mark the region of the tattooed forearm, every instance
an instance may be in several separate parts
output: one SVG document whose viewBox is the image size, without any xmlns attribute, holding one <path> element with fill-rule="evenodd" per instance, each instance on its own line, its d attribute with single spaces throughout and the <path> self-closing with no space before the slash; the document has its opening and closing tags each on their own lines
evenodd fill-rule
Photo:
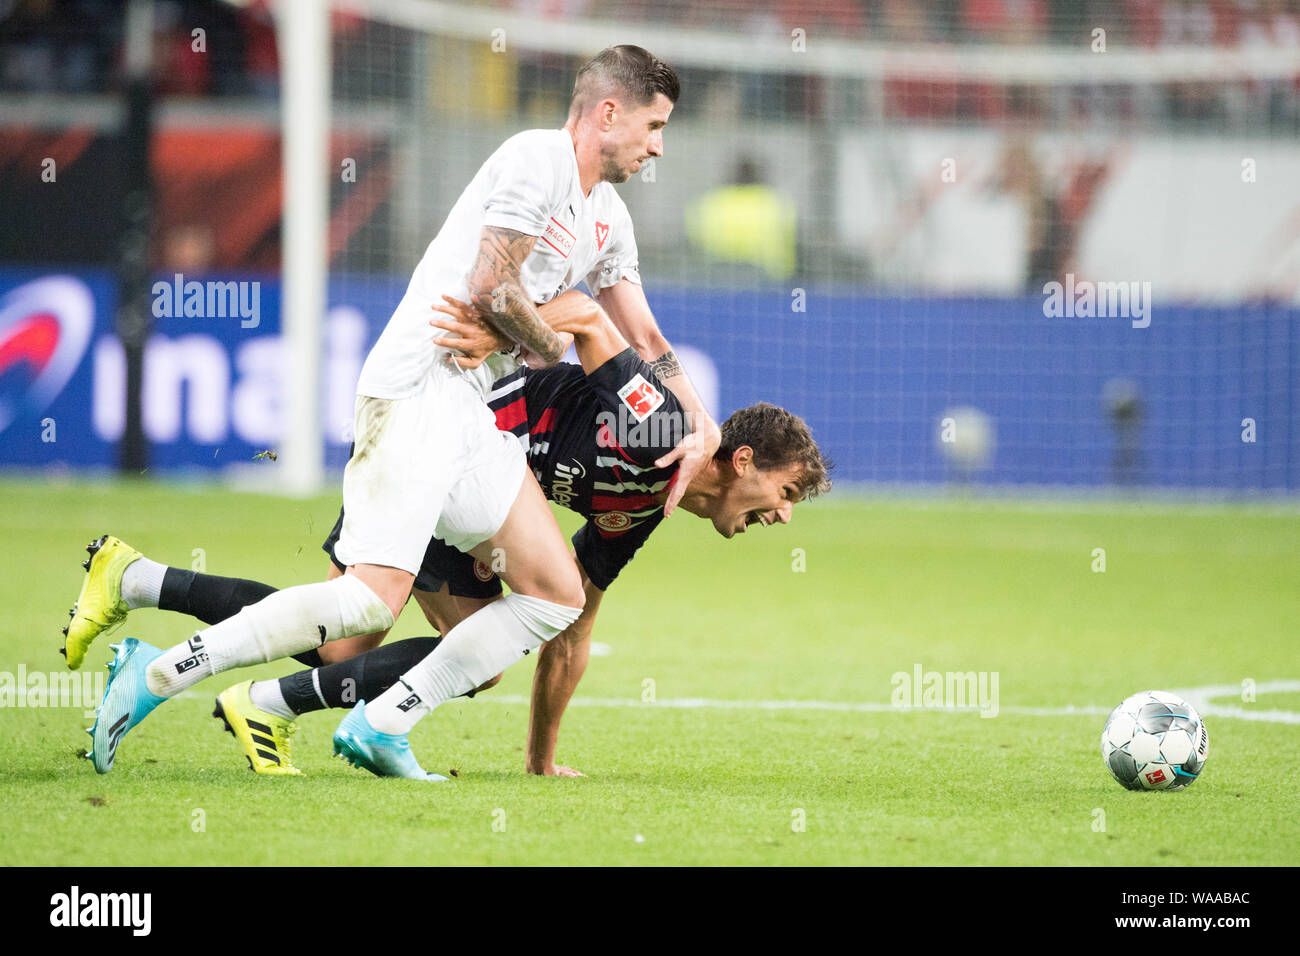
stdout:
<svg viewBox="0 0 1300 956">
<path fill-rule="evenodd" d="M 558 362 L 565 350 L 565 344 L 548 324 L 541 319 L 534 304 L 519 283 L 502 283 L 482 304 L 476 302 L 485 313 L 487 318 L 500 332 L 549 363 Z"/>
<path fill-rule="evenodd" d="M 558 361 L 564 350 L 563 343 L 553 330 L 546 324 L 522 286 L 520 279 L 520 267 L 535 245 L 536 237 L 505 228 L 485 226 L 482 231 L 479 251 L 468 278 L 468 284 L 471 301 L 485 318 L 510 339 L 533 352 L 548 362 Z"/>
<path fill-rule="evenodd" d="M 661 381 L 685 374 L 674 352 L 670 350 L 652 361 L 650 365 L 652 370 Z"/>
</svg>

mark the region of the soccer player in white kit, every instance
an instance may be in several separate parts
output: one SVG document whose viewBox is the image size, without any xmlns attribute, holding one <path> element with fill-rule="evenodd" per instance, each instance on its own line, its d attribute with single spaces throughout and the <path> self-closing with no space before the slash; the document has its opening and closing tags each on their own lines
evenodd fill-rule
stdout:
<svg viewBox="0 0 1300 956">
<path fill-rule="evenodd" d="M 682 462 L 664 514 L 670 514 L 693 477 L 712 457 L 721 437 L 653 318 L 640 284 L 632 222 L 614 187 L 662 152 L 662 133 L 680 89 L 672 69 L 639 47 L 618 45 L 601 52 L 579 72 L 566 125 L 560 130 L 530 130 L 510 138 L 486 161 L 459 199 L 417 267 L 406 293 L 365 363 L 358 384 L 354 451 L 344 475 L 344 522 L 336 553 L 348 572 L 329 581 L 286 588 L 164 652 L 130 638 L 119 645 L 92 736 L 92 758 L 99 773 L 110 769 L 121 738 L 160 703 L 215 673 L 300 653 L 337 639 L 389 629 L 406 603 L 430 537 L 435 536 L 498 567 L 512 593 L 457 624 L 434 652 L 376 700 L 353 710 L 335 734 L 336 751 L 377 774 L 436 779 L 419 768 L 405 736 L 423 714 L 484 682 L 573 623 L 585 604 L 578 569 L 515 438 L 498 430 L 483 400 L 492 381 L 513 370 L 524 351 L 546 365 L 558 361 L 568 344 L 542 321 L 535 307 L 584 280 L 624 336 L 693 417 L 694 432 L 659 464 Z M 471 300 L 519 347 L 470 371 L 458 368 L 452 343 L 427 324 L 443 294 Z"/>
</svg>

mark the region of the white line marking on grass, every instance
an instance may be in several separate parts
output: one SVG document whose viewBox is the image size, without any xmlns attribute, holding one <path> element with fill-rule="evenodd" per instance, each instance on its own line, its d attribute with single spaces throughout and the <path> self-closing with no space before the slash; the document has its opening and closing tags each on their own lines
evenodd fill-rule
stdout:
<svg viewBox="0 0 1300 956">
<path fill-rule="evenodd" d="M 1171 691 L 1192 704 L 1202 716 L 1235 717 L 1248 720 L 1294 724 L 1300 724 L 1300 713 L 1278 709 L 1262 710 L 1250 710 L 1240 706 L 1211 703 L 1214 698 L 1233 697 L 1240 701 L 1242 689 L 1241 684 L 1228 684 Z M 1256 694 L 1300 692 L 1300 680 L 1274 680 L 1256 684 Z"/>
<path fill-rule="evenodd" d="M 927 710 L 951 713 L 980 713 L 980 707 L 899 708 L 887 703 L 821 701 L 813 700 L 729 700 L 694 698 L 659 699 L 651 703 L 632 698 L 590 698 L 574 697 L 569 706 L 655 709 L 735 709 L 740 710 L 869 712 L 873 713 L 906 712 L 913 710 Z M 1095 707 L 1069 707 L 1052 708 L 1030 707 L 1001 707 L 1000 712 L 1047 716 L 1091 714 L 1108 714 L 1110 709 Z M 528 704 L 530 698 L 520 695 L 491 695 L 486 693 L 475 699 L 490 700 L 506 704 Z"/>
<path fill-rule="evenodd" d="M 569 706 L 650 709 L 691 709 L 858 712 L 875 713 L 908 713 L 918 710 L 952 713 L 980 713 L 979 707 L 899 708 L 887 703 L 822 701 L 812 700 L 727 700 L 700 698 L 659 699 L 651 704 L 634 698 L 594 698 L 574 697 Z M 1240 697 L 1241 685 L 1214 685 L 1205 687 L 1170 691 L 1190 702 L 1202 716 L 1229 717 L 1276 723 L 1300 724 L 1300 713 L 1276 709 L 1254 711 L 1236 706 L 1213 704 L 1212 698 Z M 1090 706 L 1037 707 L 1006 705 L 999 707 L 1000 713 L 1034 716 L 1092 716 L 1109 714 L 1114 707 Z M 1256 691 L 1261 694 L 1300 691 L 1300 680 L 1278 680 L 1257 684 Z M 531 701 L 528 696 L 484 693 L 475 700 L 526 706 Z"/>
</svg>

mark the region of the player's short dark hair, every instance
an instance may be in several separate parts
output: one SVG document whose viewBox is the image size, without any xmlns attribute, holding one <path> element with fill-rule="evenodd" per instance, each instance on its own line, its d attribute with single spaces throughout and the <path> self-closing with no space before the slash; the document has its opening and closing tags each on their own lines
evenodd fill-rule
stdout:
<svg viewBox="0 0 1300 956">
<path fill-rule="evenodd" d="M 639 108 L 651 102 L 656 93 L 661 93 L 675 104 L 680 93 L 680 83 L 674 70 L 667 64 L 639 46 L 619 45 L 604 49 L 581 68 L 576 77 L 570 111 L 583 111 L 598 99 L 612 94 L 625 96 L 633 107 Z"/>
<path fill-rule="evenodd" d="M 721 443 L 715 455 L 716 460 L 730 461 L 736 450 L 742 446 L 748 446 L 754 450 L 754 464 L 761 470 L 770 471 L 796 464 L 800 466 L 796 481 L 804 500 L 830 491 L 831 483 L 828 475 L 834 463 L 822 453 L 803 419 L 780 407 L 765 402 L 761 402 L 735 412 L 720 425 Z"/>
</svg>

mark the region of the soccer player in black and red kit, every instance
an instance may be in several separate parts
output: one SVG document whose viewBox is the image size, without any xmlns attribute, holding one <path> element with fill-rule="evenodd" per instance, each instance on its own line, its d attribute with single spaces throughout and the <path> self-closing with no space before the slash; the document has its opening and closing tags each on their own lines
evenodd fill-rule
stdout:
<svg viewBox="0 0 1300 956">
<path fill-rule="evenodd" d="M 487 400 L 500 428 L 519 436 L 534 474 L 549 499 L 588 519 L 571 539 L 587 601 L 580 619 L 541 649 L 533 689 L 526 768 L 529 773 L 574 775 L 578 772 L 553 763 L 560 719 L 586 666 L 592 629 L 602 596 L 664 517 L 662 508 L 677 472 L 676 462 L 660 469 L 654 462 L 673 449 L 690 430 L 681 404 L 622 338 L 596 302 L 579 292 L 568 292 L 540 310 L 557 332 L 573 334 L 581 366 L 565 364 L 539 370 L 523 368 L 495 382 Z M 318 666 L 277 680 L 237 684 L 218 697 L 217 713 L 242 745 L 254 770 L 264 773 L 293 773 L 287 743 L 293 716 L 328 707 L 350 707 L 387 689 L 434 648 L 441 637 L 412 638 L 381 647 L 382 633 L 332 642 L 297 659 Z M 687 488 L 680 507 L 711 520 L 719 533 L 728 538 L 754 524 L 786 523 L 794 503 L 828 490 L 828 464 L 802 420 L 777 406 L 761 403 L 734 413 L 722 426 L 722 443 L 712 462 Z M 413 592 L 427 618 L 442 633 L 502 593 L 500 580 L 488 565 L 433 538 L 426 552 Z M 260 583 L 166 568 L 155 606 L 191 614 L 211 624 L 275 590 Z M 502 344 L 469 307 L 450 299 L 435 325 L 460 336 L 470 362 Z M 331 574 L 342 573 L 332 551 L 342 523 L 342 514 L 323 547 L 331 557 Z"/>
</svg>

